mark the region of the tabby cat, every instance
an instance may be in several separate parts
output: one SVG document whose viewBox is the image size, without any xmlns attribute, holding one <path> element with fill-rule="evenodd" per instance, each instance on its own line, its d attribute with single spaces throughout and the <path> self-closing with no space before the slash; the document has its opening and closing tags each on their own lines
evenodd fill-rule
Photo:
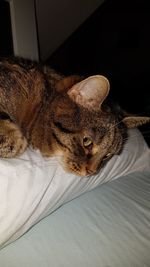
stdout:
<svg viewBox="0 0 150 267">
<path fill-rule="evenodd" d="M 95 174 L 106 160 L 110 159 L 115 154 L 119 154 L 123 147 L 124 141 L 127 136 L 127 129 L 141 125 L 150 121 L 149 117 L 126 116 L 124 112 L 115 107 L 107 104 L 106 98 L 109 92 L 109 81 L 103 76 L 99 75 L 91 76 L 85 79 L 78 76 L 73 76 L 65 77 L 57 73 L 47 66 L 42 66 L 38 64 L 21 60 L 3 60 L 0 64 L 0 157 L 4 157 L 9 158 L 19 156 L 30 145 L 35 149 L 39 149 L 43 156 L 49 157 L 50 156 L 59 155 L 65 169 L 70 172 L 83 176 Z"/>
</svg>

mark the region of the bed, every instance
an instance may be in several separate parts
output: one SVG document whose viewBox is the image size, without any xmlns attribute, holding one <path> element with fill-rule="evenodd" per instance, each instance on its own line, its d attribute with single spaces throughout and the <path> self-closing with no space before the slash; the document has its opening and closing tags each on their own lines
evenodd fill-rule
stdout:
<svg viewBox="0 0 150 267">
<path fill-rule="evenodd" d="M 7 181 L 7 189 L 5 192 L 7 207 L 0 203 L 1 212 L 0 229 L 0 240 L 1 244 L 0 259 L 0 266 L 5 267 L 72 267 L 76 266 L 87 267 L 149 267 L 150 265 L 150 151 L 139 131 L 135 129 L 130 131 L 129 135 L 130 137 L 121 156 L 114 157 L 109 164 L 98 175 L 86 180 L 75 177 L 69 174 L 66 176 L 59 166 L 46 164 L 54 170 L 53 177 L 48 184 L 46 181 L 46 191 L 40 181 L 37 186 L 34 182 L 35 178 L 32 172 L 33 180 L 29 182 L 28 178 L 26 182 L 33 189 L 23 196 L 23 192 L 27 190 L 23 181 L 16 185 L 19 191 L 13 193 L 17 195 L 14 204 L 11 198 L 13 185 L 12 176 Z M 26 157 L 28 156 L 33 164 L 32 152 L 30 152 L 17 162 L 3 162 L 2 164 L 7 166 L 7 172 L 10 165 L 16 170 L 16 164 L 30 164 Z M 40 159 L 40 167 L 36 162 L 38 170 L 42 169 L 43 164 Z M 34 170 L 28 165 L 28 169 L 30 173 Z M 19 173 L 19 165 L 17 165 L 17 169 Z M 35 187 L 39 187 L 36 193 Z M 2 196 L 2 186 L 0 192 Z M 51 197 L 49 193 L 51 187 Z M 16 209 L 12 210 L 13 205 Z M 41 195 L 38 200 L 40 191 Z"/>
</svg>

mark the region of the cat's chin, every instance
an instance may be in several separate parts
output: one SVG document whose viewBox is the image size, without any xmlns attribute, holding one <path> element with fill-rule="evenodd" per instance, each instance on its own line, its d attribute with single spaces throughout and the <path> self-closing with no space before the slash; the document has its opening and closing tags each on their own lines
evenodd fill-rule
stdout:
<svg viewBox="0 0 150 267">
<path fill-rule="evenodd" d="M 60 155 L 58 156 L 57 154 L 57 159 L 61 165 L 62 167 L 67 173 L 71 173 L 75 175 L 83 177 L 86 177 L 93 174 L 88 174 L 87 170 L 85 170 L 87 169 L 83 167 L 81 168 L 82 167 L 79 168 L 77 163 L 73 162 L 70 162 L 70 164 L 66 163 L 68 161 L 63 158 L 62 159 L 62 154 L 60 157 Z"/>
<path fill-rule="evenodd" d="M 63 168 L 66 172 L 71 173 L 78 176 L 82 177 L 86 177 L 84 178 L 94 175 L 95 175 L 99 172 L 97 170 L 93 170 L 95 171 L 89 169 L 85 166 L 83 166 L 79 168 L 77 163 L 73 162 L 71 162 L 73 163 L 69 165 L 61 162 L 61 164 Z"/>
<path fill-rule="evenodd" d="M 85 170 L 84 169 L 79 171 L 73 170 L 67 167 L 63 168 L 65 169 L 65 171 L 73 174 L 81 177 L 86 178 L 90 176 L 95 174 L 96 173 L 87 174 L 89 173 Z"/>
</svg>

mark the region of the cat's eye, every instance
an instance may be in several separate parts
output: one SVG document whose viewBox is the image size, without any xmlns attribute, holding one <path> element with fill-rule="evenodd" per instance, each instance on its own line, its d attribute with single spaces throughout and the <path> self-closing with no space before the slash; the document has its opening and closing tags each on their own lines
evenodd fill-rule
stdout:
<svg viewBox="0 0 150 267">
<path fill-rule="evenodd" d="M 84 137 L 83 140 L 83 144 L 85 148 L 91 146 L 93 143 L 92 139 L 89 137 Z"/>
</svg>

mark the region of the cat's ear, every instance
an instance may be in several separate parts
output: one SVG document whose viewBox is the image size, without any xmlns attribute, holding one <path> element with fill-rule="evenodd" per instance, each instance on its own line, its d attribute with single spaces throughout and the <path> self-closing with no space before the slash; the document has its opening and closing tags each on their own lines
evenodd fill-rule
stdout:
<svg viewBox="0 0 150 267">
<path fill-rule="evenodd" d="M 140 126 L 147 123 L 150 123 L 150 117 L 144 117 L 128 116 L 130 117 L 126 117 L 122 120 L 123 122 L 127 127 L 128 128 L 132 128 Z"/>
<path fill-rule="evenodd" d="M 108 79 L 103 76 L 99 75 L 94 75 L 96 76 L 91 76 L 74 85 L 68 92 L 69 97 L 75 102 L 80 105 L 91 110 L 96 110 L 94 111 L 100 110 L 101 105 L 107 96 L 108 95 L 110 86 L 109 83 Z"/>
</svg>

